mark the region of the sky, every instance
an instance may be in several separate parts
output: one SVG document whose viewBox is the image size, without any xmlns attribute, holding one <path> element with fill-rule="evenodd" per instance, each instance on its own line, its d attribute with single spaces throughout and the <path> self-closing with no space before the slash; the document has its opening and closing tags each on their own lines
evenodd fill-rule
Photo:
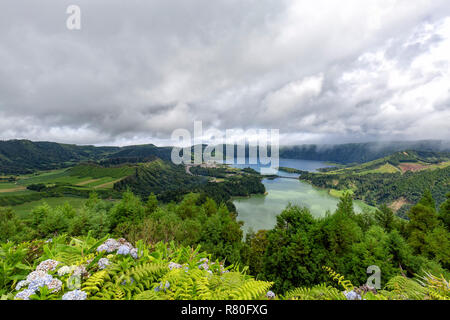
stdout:
<svg viewBox="0 0 450 320">
<path fill-rule="evenodd" d="M 79 144 L 120 145 L 151 143 L 170 146 L 172 131 L 185 128 L 193 133 L 194 121 L 201 121 L 204 129 L 226 130 L 279 129 L 282 144 L 333 143 L 398 140 L 449 139 L 450 132 L 450 2 L 446 0 L 314 0 L 192 0 L 188 1 L 158 0 L 5 0 L 0 3 L 0 139 L 25 139 Z M 67 7 L 77 5 L 81 11 L 81 30 L 67 29 Z"/>
</svg>

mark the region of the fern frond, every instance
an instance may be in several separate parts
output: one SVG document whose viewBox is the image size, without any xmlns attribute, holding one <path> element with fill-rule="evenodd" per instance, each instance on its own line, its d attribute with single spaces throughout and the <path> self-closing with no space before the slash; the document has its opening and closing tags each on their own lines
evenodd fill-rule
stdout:
<svg viewBox="0 0 450 320">
<path fill-rule="evenodd" d="M 110 278 L 107 270 L 103 270 L 97 272 L 91 276 L 84 282 L 83 287 L 83 291 L 87 292 L 88 294 L 92 295 L 100 291 L 105 281 L 109 280 Z"/>
<path fill-rule="evenodd" d="M 344 288 L 347 292 L 354 290 L 354 287 L 351 281 L 345 279 L 345 277 L 336 272 L 332 269 L 326 266 L 323 266 L 323 269 L 327 271 L 332 279 L 335 281 Z"/>
</svg>

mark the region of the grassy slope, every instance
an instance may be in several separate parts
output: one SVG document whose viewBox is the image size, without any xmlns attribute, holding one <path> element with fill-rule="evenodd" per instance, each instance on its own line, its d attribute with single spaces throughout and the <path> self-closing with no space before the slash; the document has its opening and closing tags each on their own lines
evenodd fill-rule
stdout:
<svg viewBox="0 0 450 320">
<path fill-rule="evenodd" d="M 31 210 L 31 208 L 45 201 L 55 205 L 62 205 L 67 201 L 75 207 L 84 202 L 84 198 L 74 196 L 54 197 L 44 196 L 44 199 L 36 200 L 42 197 L 39 192 L 27 190 L 26 187 L 33 184 L 45 184 L 48 188 L 57 184 L 62 184 L 74 190 L 80 190 L 86 192 L 100 190 L 112 190 L 115 183 L 134 173 L 135 168 L 131 166 L 125 166 L 105 168 L 94 165 L 85 164 L 67 169 L 63 169 L 39 172 L 34 174 L 30 174 L 17 176 L 17 182 L 0 181 L 0 199 L 7 201 L 2 205 L 8 205 L 13 206 L 14 210 L 20 214 L 25 214 Z M 18 196 L 23 201 L 8 200 Z M 34 198 L 24 198 L 30 195 Z"/>
<path fill-rule="evenodd" d="M 404 165 L 411 164 L 420 165 L 422 170 L 444 168 L 450 165 L 450 161 L 448 153 L 425 152 L 405 151 L 403 152 L 398 152 L 392 155 L 365 163 L 357 165 L 348 166 L 344 168 L 334 170 L 325 172 L 327 174 L 357 174 L 362 175 L 376 173 L 392 173 L 403 172 L 402 168 Z"/>
<path fill-rule="evenodd" d="M 441 170 L 449 167 L 450 163 L 448 153 L 430 153 L 410 151 L 396 153 L 390 156 L 368 162 L 364 164 L 349 166 L 319 173 L 313 174 L 314 175 L 323 181 L 328 181 L 326 184 L 330 195 L 337 197 L 342 196 L 344 192 L 349 192 L 355 194 L 359 191 L 356 185 L 352 184 L 348 185 L 348 180 L 364 178 L 385 176 L 385 182 L 387 186 L 394 181 L 406 180 L 404 184 L 409 184 L 412 189 L 415 187 L 415 177 L 420 177 L 429 172 L 436 170 Z M 392 199 L 387 203 L 397 208 L 398 202 L 403 202 L 408 203 L 404 197 L 396 199 Z M 343 179 L 347 181 L 346 187 L 342 189 L 342 183 Z M 312 178 L 313 185 L 315 184 Z"/>
</svg>

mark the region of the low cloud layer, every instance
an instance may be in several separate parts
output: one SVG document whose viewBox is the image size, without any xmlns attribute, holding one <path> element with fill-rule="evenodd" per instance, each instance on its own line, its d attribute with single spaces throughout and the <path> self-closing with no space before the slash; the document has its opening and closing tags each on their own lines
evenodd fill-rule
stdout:
<svg viewBox="0 0 450 320">
<path fill-rule="evenodd" d="M 450 7 L 448 0 L 414 0 L 367 0 L 324 1 L 248 0 L 145 1 L 93 0 L 16 0 L 0 2 L 0 139 L 22 138 L 83 144 L 118 145 L 141 143 L 169 144 L 172 131 L 178 128 L 193 130 L 193 121 L 202 121 L 205 129 L 248 129 L 252 128 L 279 129 L 283 143 L 329 143 L 377 140 L 448 139 L 450 132 Z M 82 13 L 82 30 L 72 32 L 66 28 L 66 8 L 72 4 L 79 5 Z"/>
</svg>

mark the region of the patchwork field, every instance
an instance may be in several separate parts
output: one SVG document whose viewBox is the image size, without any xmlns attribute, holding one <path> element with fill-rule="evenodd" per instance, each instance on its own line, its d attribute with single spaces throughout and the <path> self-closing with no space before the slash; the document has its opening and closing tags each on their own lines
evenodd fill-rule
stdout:
<svg viewBox="0 0 450 320">
<path fill-rule="evenodd" d="M 13 206 L 17 212 L 24 214 L 31 208 L 44 201 L 50 202 L 53 205 L 57 205 L 64 204 L 66 201 L 75 206 L 80 205 L 91 191 L 104 192 L 112 191 L 114 184 L 131 175 L 135 172 L 135 167 L 126 165 L 118 167 L 103 167 L 93 164 L 86 164 L 77 166 L 72 168 L 38 172 L 34 174 L 22 175 L 16 176 L 12 178 L 6 177 L 0 181 L 0 206 Z"/>
</svg>

